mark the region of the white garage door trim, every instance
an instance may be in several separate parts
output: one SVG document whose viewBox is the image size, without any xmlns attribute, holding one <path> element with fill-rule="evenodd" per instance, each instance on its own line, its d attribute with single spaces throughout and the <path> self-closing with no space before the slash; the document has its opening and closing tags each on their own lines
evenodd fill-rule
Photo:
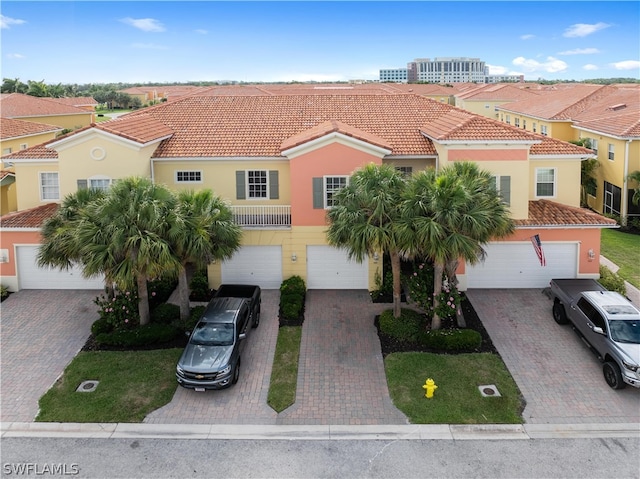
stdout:
<svg viewBox="0 0 640 479">
<path fill-rule="evenodd" d="M 259 286 L 264 289 L 279 289 L 283 280 L 282 273 L 282 250 L 281 246 L 242 246 L 234 255 L 231 259 L 222 262 L 221 273 L 221 278 L 223 283 L 232 284 L 254 284 Z"/>
<path fill-rule="evenodd" d="M 348 254 L 346 250 L 324 245 L 320 246 L 307 246 L 307 285 L 308 289 L 368 289 L 368 260 L 366 259 L 361 263 L 348 259 Z"/>
<path fill-rule="evenodd" d="M 78 267 L 65 270 L 42 268 L 37 265 L 37 260 L 38 246 L 16 246 L 17 271 L 19 287 L 21 289 L 68 289 L 85 290 L 104 289 L 104 279 L 100 277 L 85 278 Z"/>
<path fill-rule="evenodd" d="M 543 288 L 547 286 L 552 278 L 576 278 L 578 273 L 578 243 L 559 243 L 547 242 L 542 245 L 546 260 L 546 266 L 542 267 L 531 242 L 514 242 L 512 243 L 493 243 L 486 245 L 487 256 L 484 262 L 472 266 L 466 265 L 466 280 L 467 288 L 511 288 Z"/>
</svg>

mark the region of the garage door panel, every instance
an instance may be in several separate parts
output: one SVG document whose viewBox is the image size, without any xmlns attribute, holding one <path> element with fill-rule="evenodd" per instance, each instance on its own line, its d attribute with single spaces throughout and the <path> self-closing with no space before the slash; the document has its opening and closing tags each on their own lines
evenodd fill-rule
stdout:
<svg viewBox="0 0 640 479">
<path fill-rule="evenodd" d="M 310 289 L 368 289 L 368 263 L 366 260 L 361 263 L 349 259 L 348 254 L 346 250 L 327 246 L 319 246 L 307 246 L 307 287 Z"/>
<path fill-rule="evenodd" d="M 20 289 L 75 289 L 79 290 L 104 289 L 104 279 L 100 277 L 84 278 L 79 267 L 75 267 L 68 270 L 60 270 L 56 268 L 42 268 L 37 265 L 38 246 L 18 246 L 16 255 L 17 259 L 18 279 Z"/>
<path fill-rule="evenodd" d="M 560 277 L 574 279 L 577 275 L 577 255 L 578 245 L 574 243 L 564 243 L 560 244 L 548 243 L 543 245 L 546 261 L 546 266 L 542 266 L 531 244 L 518 243 L 512 244 L 499 243 L 501 244 L 490 244 L 485 247 L 487 254 L 485 261 L 476 265 L 466 267 L 467 288 L 543 288 L 548 286 L 550 279 Z"/>
<path fill-rule="evenodd" d="M 282 273 L 282 250 L 281 246 L 244 246 L 237 251 L 231 259 L 225 260 L 222 264 L 222 282 L 229 284 L 255 284 L 264 289 L 279 289 L 283 280 Z"/>
</svg>

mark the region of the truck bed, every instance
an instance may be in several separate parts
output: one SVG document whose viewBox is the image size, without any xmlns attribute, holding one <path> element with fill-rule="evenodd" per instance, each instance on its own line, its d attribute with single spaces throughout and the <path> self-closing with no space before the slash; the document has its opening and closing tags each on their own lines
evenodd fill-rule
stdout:
<svg viewBox="0 0 640 479">
<path fill-rule="evenodd" d="M 552 279 L 551 284 L 552 292 L 554 289 L 554 285 L 565 295 L 569 298 L 576 298 L 581 292 L 588 291 L 606 291 L 606 288 L 602 286 L 599 282 L 593 279 Z"/>
<path fill-rule="evenodd" d="M 232 284 L 222 284 L 215 294 L 215 297 L 232 297 L 252 299 L 258 293 L 255 293 L 261 289 L 254 285 Z"/>
</svg>

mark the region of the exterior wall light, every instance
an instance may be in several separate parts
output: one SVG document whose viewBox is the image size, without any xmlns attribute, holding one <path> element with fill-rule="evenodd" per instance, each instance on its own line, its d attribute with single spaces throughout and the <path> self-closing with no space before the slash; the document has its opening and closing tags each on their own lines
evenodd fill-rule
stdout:
<svg viewBox="0 0 640 479">
<path fill-rule="evenodd" d="M 297 260 L 297 256 L 295 252 L 291 254 L 291 260 L 292 262 L 296 262 Z"/>
<path fill-rule="evenodd" d="M 593 249 L 589 249 L 588 252 L 588 257 L 589 261 L 593 261 L 595 258 L 595 253 Z"/>
</svg>

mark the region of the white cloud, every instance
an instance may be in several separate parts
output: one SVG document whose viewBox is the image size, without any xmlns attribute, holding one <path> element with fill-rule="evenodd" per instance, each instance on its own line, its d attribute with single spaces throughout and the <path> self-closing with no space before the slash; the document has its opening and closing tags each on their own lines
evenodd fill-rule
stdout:
<svg viewBox="0 0 640 479">
<path fill-rule="evenodd" d="M 565 70 L 569 67 L 564 61 L 551 57 L 547 57 L 546 61 L 542 62 L 532 59 L 527 59 L 523 57 L 517 57 L 511 63 L 529 73 L 534 72 L 538 72 L 557 73 Z"/>
<path fill-rule="evenodd" d="M 525 40 L 529 40 L 535 38 L 535 35 L 531 34 L 525 34 L 520 36 L 520 39 Z"/>
<path fill-rule="evenodd" d="M 19 25 L 24 24 L 27 22 L 24 20 L 11 18 L 0 14 L 0 28 L 3 29 L 9 29 L 11 25 Z"/>
<path fill-rule="evenodd" d="M 601 52 L 596 48 L 585 48 L 581 49 L 579 48 L 577 49 L 564 51 L 562 52 L 558 52 L 558 55 L 572 55 L 591 54 L 596 54 Z"/>
<path fill-rule="evenodd" d="M 123 23 L 129 25 L 146 32 L 162 32 L 166 30 L 163 24 L 158 21 L 158 20 L 150 18 L 135 19 L 127 17 L 120 20 Z"/>
<path fill-rule="evenodd" d="M 617 62 L 610 64 L 614 69 L 619 70 L 627 70 L 640 69 L 640 61 L 632 60 L 629 60 L 625 61 Z"/>
<path fill-rule="evenodd" d="M 27 58 L 23 55 L 18 53 L 10 53 L 6 55 L 7 58 L 12 59 L 22 59 Z"/>
<path fill-rule="evenodd" d="M 159 50 L 165 50 L 169 49 L 165 46 L 151 43 L 133 43 L 131 46 L 134 48 L 140 49 Z"/>
<path fill-rule="evenodd" d="M 208 31 L 204 29 L 196 29 L 195 31 L 196 33 L 205 35 L 208 34 Z"/>
<path fill-rule="evenodd" d="M 486 64 L 486 65 L 489 69 L 489 74 L 492 75 L 503 75 L 507 74 L 508 68 L 502 66 Z"/>
<path fill-rule="evenodd" d="M 612 25 L 601 22 L 594 24 L 574 24 L 567 28 L 563 34 L 564 37 L 572 38 L 577 37 L 584 37 L 594 33 L 600 30 L 610 27 Z"/>
<path fill-rule="evenodd" d="M 582 69 L 588 71 L 594 71 L 599 69 L 599 67 L 595 65 L 591 64 L 587 64 L 583 66 Z"/>
</svg>

